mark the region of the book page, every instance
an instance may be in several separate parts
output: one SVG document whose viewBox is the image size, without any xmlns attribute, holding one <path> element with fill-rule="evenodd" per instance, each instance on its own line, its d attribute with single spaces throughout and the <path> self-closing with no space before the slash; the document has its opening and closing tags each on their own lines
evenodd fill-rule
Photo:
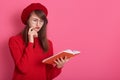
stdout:
<svg viewBox="0 0 120 80">
<path fill-rule="evenodd" d="M 73 50 L 74 55 L 75 54 L 79 54 L 80 52 L 81 51 Z"/>
<path fill-rule="evenodd" d="M 81 52 L 76 50 L 67 49 L 67 50 L 62 51 L 65 52 L 72 54 L 77 54 Z"/>
</svg>

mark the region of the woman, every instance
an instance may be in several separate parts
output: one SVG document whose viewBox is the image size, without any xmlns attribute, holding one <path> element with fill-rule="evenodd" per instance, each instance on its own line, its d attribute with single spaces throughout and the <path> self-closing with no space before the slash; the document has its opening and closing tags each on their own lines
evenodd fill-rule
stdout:
<svg viewBox="0 0 120 80">
<path fill-rule="evenodd" d="M 53 48 L 52 43 L 51 41 L 47 39 L 46 32 L 46 27 L 48 22 L 46 17 L 48 13 L 47 8 L 41 4 L 39 3 L 32 3 L 23 10 L 21 17 L 22 21 L 26 26 L 22 33 L 21 33 L 18 35 L 11 37 L 9 41 L 9 45 L 11 53 L 15 63 L 15 68 L 14 73 L 13 80 L 51 80 L 60 74 L 61 70 L 63 66 L 66 62 L 68 60 L 65 56 L 65 58 L 61 58 L 54 61 L 56 63 L 53 65 L 55 66 L 42 63 L 42 60 L 53 55 Z"/>
</svg>

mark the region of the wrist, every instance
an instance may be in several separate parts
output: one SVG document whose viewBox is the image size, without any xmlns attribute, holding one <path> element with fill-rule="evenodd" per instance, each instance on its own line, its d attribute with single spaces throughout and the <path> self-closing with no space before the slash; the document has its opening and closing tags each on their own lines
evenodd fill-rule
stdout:
<svg viewBox="0 0 120 80">
<path fill-rule="evenodd" d="M 63 66 L 56 66 L 58 69 L 63 68 Z"/>
<path fill-rule="evenodd" d="M 32 36 L 28 36 L 29 42 L 33 43 L 34 41 L 34 37 Z"/>
</svg>

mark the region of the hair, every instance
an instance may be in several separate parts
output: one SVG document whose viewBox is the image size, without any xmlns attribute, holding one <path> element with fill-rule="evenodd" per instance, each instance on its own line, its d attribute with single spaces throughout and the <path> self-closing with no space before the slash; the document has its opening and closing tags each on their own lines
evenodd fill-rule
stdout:
<svg viewBox="0 0 120 80">
<path fill-rule="evenodd" d="M 46 17 L 46 16 L 43 11 L 39 10 L 34 10 L 35 14 L 44 21 L 44 23 L 42 27 L 38 32 L 38 35 L 39 43 L 41 46 L 44 52 L 47 52 L 49 48 L 47 37 L 47 33 L 45 32 L 47 32 L 46 28 L 47 30 L 47 25 L 48 21 Z M 28 34 L 29 26 L 27 21 L 27 24 L 22 33 L 23 34 L 23 38 L 25 42 L 25 44 L 28 44 L 28 40 L 29 42 L 28 38 Z M 32 15 L 30 13 L 29 17 Z M 28 18 L 28 19 L 29 19 L 30 18 Z"/>
</svg>

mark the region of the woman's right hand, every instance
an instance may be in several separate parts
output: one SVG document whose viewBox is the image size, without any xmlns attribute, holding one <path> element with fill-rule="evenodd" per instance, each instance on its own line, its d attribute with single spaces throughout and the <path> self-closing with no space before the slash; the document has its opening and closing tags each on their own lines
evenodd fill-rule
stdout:
<svg viewBox="0 0 120 80">
<path fill-rule="evenodd" d="M 28 36 L 29 42 L 35 43 L 34 42 L 34 37 L 38 35 L 38 34 L 34 29 L 32 26 L 30 29 L 29 27 Z"/>
</svg>

